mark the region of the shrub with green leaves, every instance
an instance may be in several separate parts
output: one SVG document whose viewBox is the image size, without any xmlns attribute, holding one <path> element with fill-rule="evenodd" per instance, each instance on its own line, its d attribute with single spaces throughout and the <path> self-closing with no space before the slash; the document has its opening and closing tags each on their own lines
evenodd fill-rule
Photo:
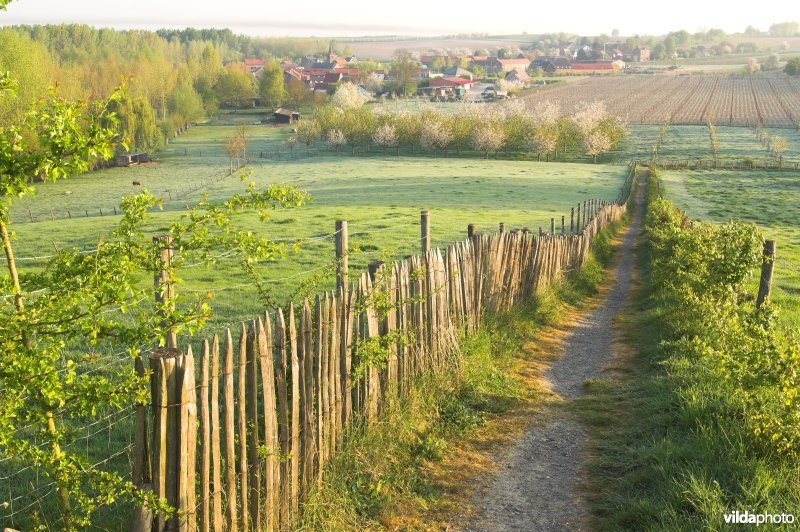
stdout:
<svg viewBox="0 0 800 532">
<path fill-rule="evenodd" d="M 776 325 L 779 310 L 768 303 L 759 310 L 753 304 L 753 295 L 746 290 L 747 282 L 761 262 L 762 238 L 755 225 L 737 221 L 716 225 L 691 220 L 667 200 L 654 196 L 649 205 L 646 228 L 653 252 L 652 277 L 656 297 L 663 299 L 667 309 L 665 323 L 668 333 L 663 347 L 695 365 L 697 378 L 716 381 L 715 403 L 728 415 L 734 415 L 748 428 L 754 449 L 765 455 L 776 453 L 786 455 L 795 460 L 800 457 L 800 344 L 795 336 L 779 330 Z M 687 383 L 685 392 L 693 387 Z"/>
</svg>

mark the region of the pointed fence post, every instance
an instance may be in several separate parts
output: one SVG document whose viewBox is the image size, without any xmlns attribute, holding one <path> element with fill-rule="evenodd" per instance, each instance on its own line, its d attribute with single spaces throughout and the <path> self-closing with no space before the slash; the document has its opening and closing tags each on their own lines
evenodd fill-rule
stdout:
<svg viewBox="0 0 800 532">
<path fill-rule="evenodd" d="M 421 231 L 422 253 L 425 254 L 430 250 L 430 226 L 429 211 L 424 209 L 421 213 Z"/>
<path fill-rule="evenodd" d="M 159 264 L 154 273 L 154 285 L 156 302 L 163 305 L 165 302 L 170 301 L 174 298 L 174 287 L 171 281 L 171 274 L 173 252 L 172 245 L 172 237 L 167 235 L 153 237 L 153 242 L 159 247 Z M 166 335 L 166 343 L 167 347 L 177 347 L 177 341 L 174 330 L 169 330 Z M 162 321 L 162 326 L 166 328 L 166 321 Z M 163 316 L 163 311 L 158 312 Z"/>
<path fill-rule="evenodd" d="M 763 258 L 760 281 L 759 290 L 756 303 L 756 308 L 761 308 L 765 300 L 770 297 L 773 277 L 776 254 L 776 245 L 774 240 L 765 240 L 763 250 Z"/>
<path fill-rule="evenodd" d="M 574 234 L 574 226 L 575 214 L 575 210 L 574 206 L 571 210 L 570 216 L 571 220 L 570 225 L 570 234 Z"/>
<path fill-rule="evenodd" d="M 337 220 L 335 224 L 335 249 L 337 261 L 337 288 L 342 288 L 346 290 L 348 282 L 348 222 L 345 220 Z"/>
</svg>

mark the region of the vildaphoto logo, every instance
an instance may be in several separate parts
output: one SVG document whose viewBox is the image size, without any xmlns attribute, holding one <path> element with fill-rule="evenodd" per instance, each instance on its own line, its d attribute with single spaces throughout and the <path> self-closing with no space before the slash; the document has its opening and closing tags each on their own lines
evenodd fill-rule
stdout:
<svg viewBox="0 0 800 532">
<path fill-rule="evenodd" d="M 759 513 L 754 513 L 747 511 L 741 512 L 737 510 L 733 510 L 723 516 L 725 524 L 752 524 L 758 526 L 765 524 L 795 524 L 795 516 L 792 514 L 779 513 L 781 514 Z"/>
</svg>

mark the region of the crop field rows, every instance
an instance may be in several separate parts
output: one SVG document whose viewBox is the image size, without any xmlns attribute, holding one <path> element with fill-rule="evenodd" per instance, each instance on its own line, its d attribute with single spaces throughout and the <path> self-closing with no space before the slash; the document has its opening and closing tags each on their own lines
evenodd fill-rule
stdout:
<svg viewBox="0 0 800 532">
<path fill-rule="evenodd" d="M 630 76 L 594 77 L 546 89 L 524 97 L 530 105 L 543 99 L 559 102 L 563 110 L 569 112 L 581 101 L 604 100 L 610 112 L 627 119 L 630 124 L 663 124 L 701 125 L 710 120 L 719 125 L 738 126 L 751 126 L 761 123 L 766 127 L 783 128 L 797 128 L 800 123 L 800 80 L 764 77 L 681 76 L 668 76 L 636 77 Z"/>
</svg>

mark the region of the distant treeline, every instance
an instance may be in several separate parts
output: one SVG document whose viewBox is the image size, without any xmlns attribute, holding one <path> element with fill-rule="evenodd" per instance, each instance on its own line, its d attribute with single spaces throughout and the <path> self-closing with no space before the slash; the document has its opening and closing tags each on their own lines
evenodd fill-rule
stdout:
<svg viewBox="0 0 800 532">
<path fill-rule="evenodd" d="M 115 105 L 121 124 L 120 140 L 125 142 L 131 151 L 157 149 L 187 124 L 216 113 L 220 107 L 238 107 L 249 104 L 258 93 L 257 81 L 245 70 L 241 61 L 248 57 L 258 57 L 266 60 L 327 52 L 330 42 L 315 39 L 259 38 L 237 35 L 229 30 L 161 30 L 157 31 L 96 29 L 85 24 L 18 26 L 0 29 L 0 72 L 9 71 L 19 87 L 18 95 L 0 101 L 0 126 L 21 121 L 27 109 L 52 87 L 57 85 L 60 96 L 75 100 L 105 99 L 120 84 L 128 86 L 125 97 Z M 267 64 L 274 77 L 283 77 L 276 62 Z"/>
</svg>

